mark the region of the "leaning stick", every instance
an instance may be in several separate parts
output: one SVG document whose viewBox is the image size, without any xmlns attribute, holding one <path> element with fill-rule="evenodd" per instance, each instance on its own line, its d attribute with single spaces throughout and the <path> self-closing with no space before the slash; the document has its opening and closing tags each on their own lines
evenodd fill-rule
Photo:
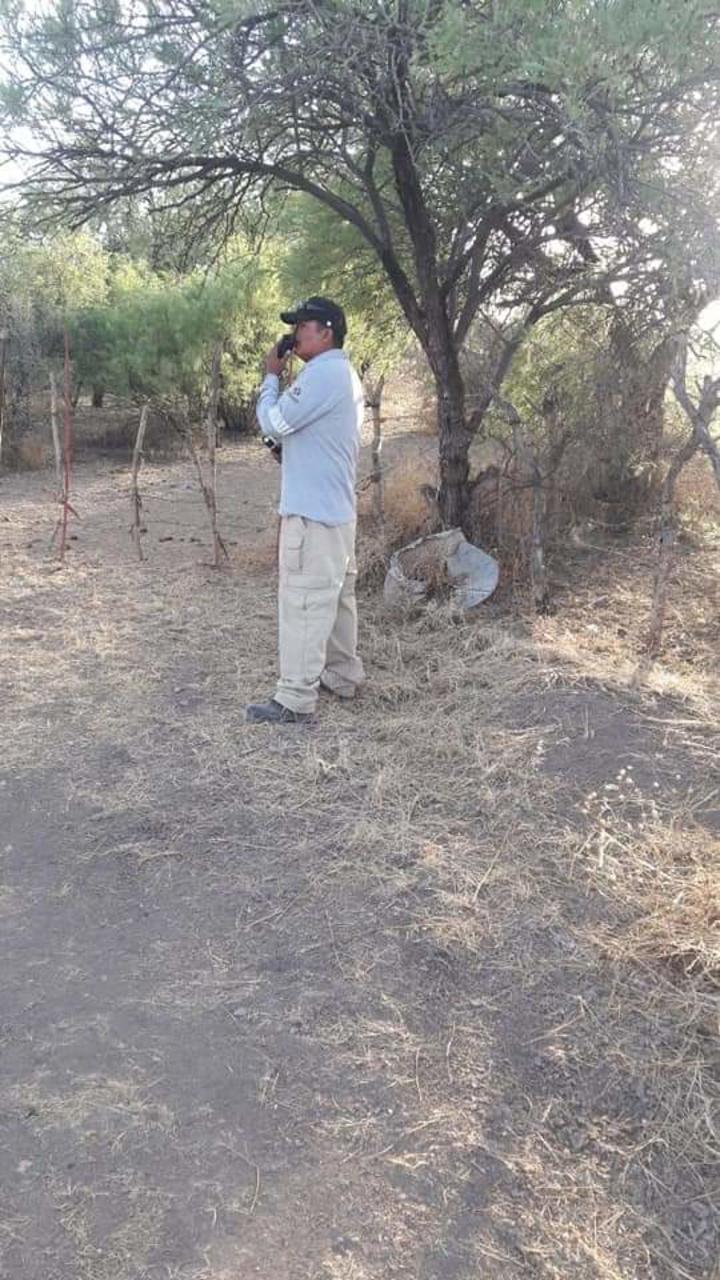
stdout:
<svg viewBox="0 0 720 1280">
<path fill-rule="evenodd" d="M 57 409 L 57 388 L 54 370 L 50 370 L 49 376 L 50 386 L 50 421 L 55 463 L 56 487 L 56 493 L 59 501 L 62 493 L 62 453 L 58 428 Z"/>
<path fill-rule="evenodd" d="M 59 561 L 63 563 L 67 541 L 68 519 L 70 515 L 79 518 L 76 511 L 70 502 L 72 463 L 73 413 L 71 394 L 71 377 L 69 336 L 66 329 L 64 340 L 64 376 L 63 405 L 64 414 L 63 447 L 62 491 L 59 497 L 62 507 L 51 541 L 51 547 L 59 534 Z"/>
<path fill-rule="evenodd" d="M 206 499 L 210 516 L 213 537 L 214 559 L 214 567 L 219 568 L 223 552 L 227 559 L 227 550 L 218 530 L 217 515 L 217 470 L 216 455 L 218 410 L 221 382 L 222 343 L 217 343 L 212 358 L 210 391 L 207 418 L 207 432 L 209 471 Z"/>
<path fill-rule="evenodd" d="M 131 498 L 132 520 L 130 535 L 137 548 L 138 556 L 140 561 L 144 560 L 142 545 L 142 517 L 143 505 L 138 483 L 138 478 L 143 456 L 143 447 L 148 417 L 148 406 L 146 402 L 142 407 L 132 457 L 131 480 Z"/>
<path fill-rule="evenodd" d="M 69 336 L 66 329 L 64 337 L 64 435 L 63 448 L 64 482 L 62 523 L 60 547 L 60 560 L 63 561 L 67 540 L 67 534 L 71 477 L 72 453 L 72 408 Z"/>
<path fill-rule="evenodd" d="M 209 514 L 213 536 L 215 558 L 212 567 L 219 567 L 221 554 L 229 560 L 229 554 L 225 543 L 217 528 L 217 513 L 214 493 L 211 487 L 207 482 L 203 472 L 203 468 L 193 437 L 192 428 L 189 424 L 184 436 L 185 442 L 196 470 L 199 484 L 206 508 Z"/>
</svg>

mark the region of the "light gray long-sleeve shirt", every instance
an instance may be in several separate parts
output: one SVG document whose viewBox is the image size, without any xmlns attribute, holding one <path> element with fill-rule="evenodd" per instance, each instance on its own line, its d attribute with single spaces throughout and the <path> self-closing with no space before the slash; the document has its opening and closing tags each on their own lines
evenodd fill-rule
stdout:
<svg viewBox="0 0 720 1280">
<path fill-rule="evenodd" d="M 315 357 L 306 364 L 292 386 L 281 395 L 279 377 L 269 373 L 262 383 L 255 411 L 262 433 L 282 446 L 282 485 L 279 511 L 281 516 L 297 515 L 333 526 L 349 523 L 356 515 L 355 489 L 361 430 L 364 414 L 364 397 L 362 385 L 345 352 L 334 348 Z"/>
</svg>

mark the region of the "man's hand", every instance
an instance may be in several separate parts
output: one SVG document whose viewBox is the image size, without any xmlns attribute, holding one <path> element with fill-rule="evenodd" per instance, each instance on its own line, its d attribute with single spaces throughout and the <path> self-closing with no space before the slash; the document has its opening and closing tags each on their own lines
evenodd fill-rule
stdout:
<svg viewBox="0 0 720 1280">
<path fill-rule="evenodd" d="M 284 369 L 287 362 L 288 356 L 278 357 L 277 350 L 277 344 L 275 344 L 268 353 L 265 360 L 265 368 L 266 374 L 280 375 Z"/>
</svg>

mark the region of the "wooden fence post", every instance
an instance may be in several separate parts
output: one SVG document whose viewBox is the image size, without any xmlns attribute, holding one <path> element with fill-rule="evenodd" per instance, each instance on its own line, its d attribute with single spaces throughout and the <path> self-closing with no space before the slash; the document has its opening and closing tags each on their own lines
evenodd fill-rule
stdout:
<svg viewBox="0 0 720 1280">
<path fill-rule="evenodd" d="M 213 567 L 220 567 L 222 557 L 229 559 L 227 548 L 218 528 L 217 496 L 216 485 L 217 471 L 216 458 L 218 407 L 221 385 L 221 365 L 223 342 L 218 342 L 213 353 L 206 424 L 206 437 L 208 449 L 209 464 L 206 475 L 193 436 L 192 425 L 188 422 L 183 436 L 195 467 L 204 502 L 209 515 L 213 541 Z"/>
<path fill-rule="evenodd" d="M 64 336 L 64 387 L 63 391 L 64 409 L 63 452 L 63 473 L 61 501 L 62 509 L 51 540 L 51 546 L 59 532 L 60 536 L 59 547 L 59 561 L 63 563 L 67 542 L 68 519 L 71 514 L 77 518 L 77 513 L 70 502 L 72 466 L 73 418 L 73 405 L 71 392 L 70 345 L 67 329 Z"/>
<path fill-rule="evenodd" d="M 143 447 L 149 411 L 148 404 L 144 403 L 141 410 L 139 423 L 133 450 L 131 474 L 131 493 L 132 523 L 130 531 L 131 538 L 135 543 L 140 561 L 144 560 L 142 545 L 142 500 L 139 489 L 138 476 L 143 457 Z"/>
<path fill-rule="evenodd" d="M 62 471 L 62 453 L 58 428 L 57 413 L 57 387 L 55 373 L 51 368 L 49 375 L 50 391 L 50 421 L 54 455 L 56 484 L 56 499 L 60 502 L 63 488 Z"/>
<path fill-rule="evenodd" d="M 218 408 L 221 386 L 221 367 L 223 344 L 218 342 L 213 353 L 207 416 L 207 431 L 209 474 L 207 503 L 211 521 L 213 540 L 214 567 L 220 567 L 221 555 L 228 557 L 227 550 L 218 530 L 217 515 L 217 465 L 216 460 L 217 438 Z"/>
</svg>

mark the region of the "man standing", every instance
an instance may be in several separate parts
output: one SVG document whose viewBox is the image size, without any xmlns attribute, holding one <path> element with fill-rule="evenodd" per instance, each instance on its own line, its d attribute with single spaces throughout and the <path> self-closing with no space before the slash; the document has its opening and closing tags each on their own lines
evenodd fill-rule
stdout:
<svg viewBox="0 0 720 1280">
<path fill-rule="evenodd" d="M 255 723 L 297 722 L 310 719 L 316 707 L 320 684 L 342 698 L 353 698 L 365 675 L 357 651 L 357 620 L 355 594 L 356 471 L 364 409 L 363 387 L 343 348 L 346 332 L 345 314 L 336 303 L 321 297 L 311 297 L 280 318 L 295 329 L 294 352 L 306 365 L 291 387 L 281 395 L 279 379 L 286 361 L 274 347 L 266 358 L 266 373 L 259 395 L 256 411 L 262 434 L 281 449 L 282 475 L 280 510 L 281 522 L 279 554 L 279 640 L 280 676 L 274 696 L 267 702 L 248 705 L 245 719 Z"/>
</svg>

